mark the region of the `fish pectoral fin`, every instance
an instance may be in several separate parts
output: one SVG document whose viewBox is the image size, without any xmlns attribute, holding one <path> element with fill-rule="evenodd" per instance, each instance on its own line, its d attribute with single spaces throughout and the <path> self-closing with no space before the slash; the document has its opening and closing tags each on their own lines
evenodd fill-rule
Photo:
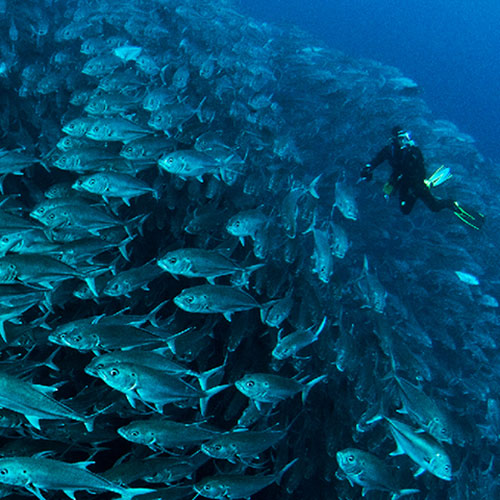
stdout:
<svg viewBox="0 0 500 500">
<path fill-rule="evenodd" d="M 32 426 L 39 430 L 41 430 L 39 422 L 39 417 L 37 417 L 30 415 L 25 415 L 25 417 Z"/>
<path fill-rule="evenodd" d="M 403 455 L 405 454 L 404 450 L 401 448 L 399 444 L 397 444 L 397 448 L 393 452 L 389 453 L 390 456 L 394 456 Z"/>
<path fill-rule="evenodd" d="M 41 500 L 46 500 L 44 496 L 41 493 L 39 488 L 38 487 L 31 483 L 27 483 L 25 486 L 25 488 Z"/>
<path fill-rule="evenodd" d="M 424 473 L 426 470 L 425 468 L 421 467 L 420 466 L 414 474 L 414 477 L 417 477 Z"/>
<path fill-rule="evenodd" d="M 75 495 L 75 491 L 73 490 L 63 490 L 64 494 L 70 498 L 72 500 L 76 500 Z"/>
<path fill-rule="evenodd" d="M 135 394 L 126 394 L 126 397 L 128 401 L 132 408 L 136 409 L 136 401 Z"/>
</svg>

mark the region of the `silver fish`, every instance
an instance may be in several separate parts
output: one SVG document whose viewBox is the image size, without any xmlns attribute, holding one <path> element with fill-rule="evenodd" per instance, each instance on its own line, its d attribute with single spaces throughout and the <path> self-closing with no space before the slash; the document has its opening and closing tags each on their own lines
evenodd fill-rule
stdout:
<svg viewBox="0 0 500 500">
<path fill-rule="evenodd" d="M 248 310 L 261 307 L 259 303 L 249 294 L 230 286 L 222 285 L 213 285 L 207 284 L 184 289 L 181 293 L 174 298 L 174 303 L 180 308 L 188 312 L 195 313 L 222 313 L 227 320 L 231 322 L 231 315 L 235 312 Z"/>
<path fill-rule="evenodd" d="M 416 476 L 428 471 L 435 476 L 441 479 L 448 481 L 452 481 L 452 471 L 451 462 L 444 448 L 433 438 L 422 433 L 418 433 L 411 427 L 404 423 L 397 420 L 386 417 L 385 418 L 389 425 L 390 430 L 397 444 L 397 449 L 391 455 L 407 454 L 419 467 L 415 475 Z"/>
<path fill-rule="evenodd" d="M 148 493 L 154 490 L 143 488 L 125 488 L 113 483 L 86 469 L 92 462 L 68 463 L 52 459 L 36 457 L 12 457 L 0 459 L 0 483 L 16 486 L 23 487 L 36 496 L 41 500 L 45 500 L 40 490 L 60 490 L 67 494 L 70 498 L 74 498 L 74 492 L 81 490 L 104 491 L 118 493 L 123 500 L 129 500 L 138 495 Z"/>
<path fill-rule="evenodd" d="M 353 448 L 348 448 L 337 452 L 336 456 L 339 467 L 351 484 L 355 483 L 363 487 L 362 496 L 364 497 L 369 490 L 379 490 L 391 492 L 391 500 L 397 500 L 403 496 L 415 493 L 419 493 L 419 489 L 403 489 L 395 477 L 396 469 L 388 465 L 383 461 L 374 455 L 365 451 Z"/>
</svg>

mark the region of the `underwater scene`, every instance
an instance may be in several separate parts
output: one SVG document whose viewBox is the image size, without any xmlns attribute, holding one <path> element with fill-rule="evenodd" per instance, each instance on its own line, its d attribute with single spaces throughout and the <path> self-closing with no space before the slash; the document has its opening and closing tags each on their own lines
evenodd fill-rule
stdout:
<svg viewBox="0 0 500 500">
<path fill-rule="evenodd" d="M 255 19 L 233 0 L 0 0 L 0 496 L 8 498 L 162 500 L 186 499 L 367 500 L 492 500 L 500 498 L 498 453 L 500 433 L 499 285 L 496 200 L 500 185 L 495 162 L 480 152 L 473 138 L 429 108 L 419 84 L 394 66 L 335 50 L 301 29 Z"/>
</svg>

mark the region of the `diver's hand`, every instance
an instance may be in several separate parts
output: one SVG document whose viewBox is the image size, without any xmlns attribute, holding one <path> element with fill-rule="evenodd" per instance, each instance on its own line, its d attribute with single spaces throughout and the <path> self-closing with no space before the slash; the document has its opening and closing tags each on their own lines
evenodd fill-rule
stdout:
<svg viewBox="0 0 500 500">
<path fill-rule="evenodd" d="M 373 177 L 373 169 L 372 165 L 368 163 L 361 169 L 360 178 L 360 179 L 368 181 L 371 181 Z"/>
</svg>

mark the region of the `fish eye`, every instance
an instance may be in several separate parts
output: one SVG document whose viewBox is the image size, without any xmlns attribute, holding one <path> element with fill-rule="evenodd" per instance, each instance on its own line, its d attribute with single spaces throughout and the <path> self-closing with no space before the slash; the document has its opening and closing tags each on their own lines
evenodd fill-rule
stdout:
<svg viewBox="0 0 500 500">
<path fill-rule="evenodd" d="M 210 484 L 206 484 L 205 486 L 204 484 L 204 489 L 208 491 L 209 490 L 211 489 L 211 485 Z"/>
<path fill-rule="evenodd" d="M 186 302 L 191 303 L 194 301 L 194 297 L 192 296 L 187 296 L 186 298 Z"/>
<path fill-rule="evenodd" d="M 4 475 L 8 474 L 8 470 L 4 468 L 0 470 L 0 474 L 3 475 Z"/>
<path fill-rule="evenodd" d="M 355 459 L 354 455 L 349 455 L 347 458 L 348 462 L 352 463 L 356 460 Z"/>
<path fill-rule="evenodd" d="M 131 147 L 127 147 L 125 150 L 126 152 L 131 153 L 133 150 L 133 148 Z"/>
<path fill-rule="evenodd" d="M 68 125 L 68 127 L 71 131 L 72 130 L 75 128 L 75 124 L 73 123 L 72 123 Z"/>
<path fill-rule="evenodd" d="M 176 257 L 172 257 L 169 259 L 169 263 L 171 264 L 175 264 L 177 262 L 177 258 Z"/>
<path fill-rule="evenodd" d="M 82 339 L 81 335 L 75 335 L 73 338 L 74 341 L 76 342 L 80 342 Z"/>
<path fill-rule="evenodd" d="M 254 386 L 255 384 L 256 383 L 252 380 L 250 380 L 246 382 L 246 387 L 250 388 Z"/>
<path fill-rule="evenodd" d="M 214 448 L 216 451 L 220 451 L 222 448 L 223 447 L 219 444 L 216 444 L 214 447 Z"/>
<path fill-rule="evenodd" d="M 98 132 L 99 131 L 99 127 L 98 126 L 94 126 L 93 129 L 94 132 Z"/>
<path fill-rule="evenodd" d="M 173 163 L 173 159 L 174 158 L 170 157 L 167 159 L 168 163 L 172 164 Z"/>
<path fill-rule="evenodd" d="M 94 185 L 95 183 L 95 179 L 91 179 L 89 182 L 89 185 Z"/>
<path fill-rule="evenodd" d="M 139 432 L 136 430 L 134 430 L 130 432 L 130 435 L 134 437 L 138 437 L 139 436 Z"/>
<path fill-rule="evenodd" d="M 109 374 L 113 377 L 117 376 L 119 374 L 119 370 L 115 368 L 112 368 L 109 372 Z"/>
</svg>

